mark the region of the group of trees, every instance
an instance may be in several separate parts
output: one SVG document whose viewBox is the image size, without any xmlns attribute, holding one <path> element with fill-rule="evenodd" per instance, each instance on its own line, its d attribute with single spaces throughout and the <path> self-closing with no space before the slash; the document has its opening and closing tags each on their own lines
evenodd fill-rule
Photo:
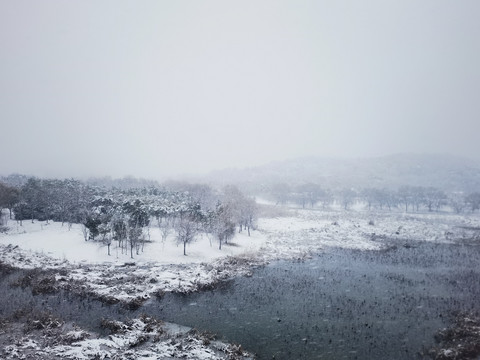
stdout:
<svg viewBox="0 0 480 360">
<path fill-rule="evenodd" d="M 72 179 L 59 180 L 55 179 L 40 179 L 32 177 L 25 180 L 20 187 L 10 186 L 0 182 L 0 207 L 10 209 L 16 220 L 20 222 L 27 220 L 56 221 L 69 224 L 77 223 L 81 224 L 85 241 L 102 241 L 107 247 L 109 256 L 112 243 L 124 252 L 129 252 L 131 257 L 143 250 L 145 244 L 149 239 L 151 226 L 158 226 L 163 243 L 172 234 L 178 243 L 183 245 L 183 251 L 186 256 L 186 246 L 202 233 L 217 241 L 219 248 L 234 236 L 236 226 L 240 231 L 247 230 L 249 236 L 256 219 L 256 204 L 253 198 L 246 197 L 236 186 L 227 186 L 221 191 L 216 191 L 208 185 L 177 183 L 169 189 L 157 186 L 138 188 L 109 188 L 88 184 Z"/>
<path fill-rule="evenodd" d="M 334 201 L 333 195 L 330 191 L 323 189 L 320 185 L 313 183 L 307 183 L 296 186 L 291 186 L 286 183 L 276 183 L 271 186 L 269 190 L 269 194 L 277 204 L 283 205 L 289 202 L 295 203 L 303 207 L 313 207 L 320 202 L 324 208 L 329 205 Z"/>
<path fill-rule="evenodd" d="M 220 249 L 235 235 L 236 229 L 250 233 L 256 221 L 257 207 L 254 199 L 245 195 L 236 186 L 226 186 L 220 191 L 207 185 L 173 182 L 161 186 L 153 184 L 139 188 L 130 188 L 126 184 L 139 183 L 132 180 L 122 182 L 122 187 L 107 187 L 72 179 L 42 179 L 31 177 L 16 176 L 0 182 L 0 208 L 10 210 L 6 215 L 20 222 L 27 220 L 56 221 L 70 225 L 76 223 L 81 224 L 85 241 L 101 241 L 107 245 L 109 255 L 112 243 L 132 257 L 144 249 L 145 243 L 149 241 L 151 226 L 158 227 L 163 243 L 171 236 L 181 245 L 185 255 L 187 247 L 201 232 L 217 243 Z M 268 195 L 279 204 L 294 203 L 304 208 L 318 206 L 327 207 L 335 203 L 346 209 L 358 202 L 364 203 L 368 208 L 389 209 L 399 208 L 408 211 L 428 210 L 436 212 L 447 205 L 457 213 L 480 210 L 480 192 L 467 194 L 457 193 L 448 194 L 434 187 L 402 186 L 396 190 L 375 188 L 328 190 L 315 183 L 307 183 L 296 186 L 279 183 L 268 188 Z"/>
<path fill-rule="evenodd" d="M 429 211 L 437 211 L 444 207 L 448 206 L 458 214 L 466 210 L 474 211 L 480 209 L 480 193 L 476 192 L 468 194 L 453 193 L 449 194 L 435 187 L 412 186 L 402 186 L 395 190 L 383 188 L 365 188 L 360 190 L 352 189 L 339 189 L 334 191 L 323 189 L 320 185 L 312 183 L 308 183 L 295 186 L 291 186 L 285 183 L 278 183 L 273 185 L 269 189 L 268 196 L 278 204 L 295 203 L 303 208 L 308 207 L 314 207 L 319 205 L 325 208 L 331 204 L 336 203 L 346 210 L 355 203 L 361 202 L 365 204 L 369 209 L 374 208 L 391 210 L 394 208 L 402 208 L 406 211 L 418 211 L 421 209 L 425 209 Z"/>
<path fill-rule="evenodd" d="M 18 201 L 19 194 L 19 190 L 13 186 L 9 186 L 1 182 L 0 183 L 0 209 L 4 209 L 5 208 L 9 210 L 9 214 L 10 220 L 12 217 L 12 210 L 15 205 Z"/>
<path fill-rule="evenodd" d="M 33 220 L 49 221 L 51 220 L 69 224 L 82 222 L 85 218 L 91 201 L 95 193 L 94 189 L 85 185 L 79 181 L 72 179 L 61 180 L 53 179 L 40 179 L 32 177 L 27 180 L 25 184 L 18 189 L 18 195 L 16 201 L 13 206 L 13 211 L 15 215 L 15 219 L 21 221 L 28 219 Z"/>
</svg>

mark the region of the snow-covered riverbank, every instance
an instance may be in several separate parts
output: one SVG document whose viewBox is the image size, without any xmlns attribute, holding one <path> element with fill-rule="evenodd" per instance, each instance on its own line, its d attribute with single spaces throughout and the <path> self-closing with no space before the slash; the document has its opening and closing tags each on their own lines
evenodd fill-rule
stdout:
<svg viewBox="0 0 480 360">
<path fill-rule="evenodd" d="M 0 335 L 0 354 L 3 359 L 74 359 L 78 360 L 101 359 L 178 359 L 182 358 L 202 360 L 241 359 L 253 359 L 252 355 L 242 349 L 240 345 L 227 344 L 217 340 L 212 334 L 202 333 L 192 329 L 174 324 L 162 322 L 150 317 L 144 316 L 125 322 L 103 320 L 103 327 L 110 331 L 110 335 L 104 336 L 86 331 L 74 324 L 63 321 L 45 313 L 30 314 L 24 323 L 3 320 Z"/>
</svg>

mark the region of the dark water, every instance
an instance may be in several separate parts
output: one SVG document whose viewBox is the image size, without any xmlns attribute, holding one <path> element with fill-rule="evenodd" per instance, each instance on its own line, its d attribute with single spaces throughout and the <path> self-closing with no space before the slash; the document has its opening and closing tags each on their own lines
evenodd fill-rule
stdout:
<svg viewBox="0 0 480 360">
<path fill-rule="evenodd" d="M 11 286 L 17 279 L 25 275 L 26 271 L 16 269 L 13 273 L 0 276 L 0 316 L 7 318 L 13 317 L 24 321 L 29 318 L 37 316 L 40 313 L 51 313 L 64 321 L 70 321 L 79 325 L 85 329 L 102 333 L 106 333 L 106 330 L 102 329 L 100 325 L 102 318 L 121 320 L 125 320 L 134 317 L 138 312 L 132 312 L 119 305 L 108 306 L 103 303 L 90 297 L 81 296 L 62 291 L 52 294 L 48 294 L 32 295 L 32 291 L 30 287 L 23 288 L 16 286 Z"/>
<path fill-rule="evenodd" d="M 31 291 L 7 286 L 17 276 L 18 272 L 1 278 L 0 315 L 5 316 L 20 308 L 28 307 L 46 309 L 89 329 L 98 331 L 99 321 L 102 317 L 120 319 L 134 317 L 143 312 L 161 319 L 209 331 L 223 336 L 225 340 L 242 344 L 244 348 L 257 354 L 258 359 L 382 359 L 410 359 L 423 358 L 418 354 L 421 350 L 434 344 L 433 335 L 438 329 L 447 325 L 454 311 L 480 311 L 480 246 L 469 246 L 421 243 L 415 243 L 415 247 L 398 246 L 388 251 L 360 251 L 332 249 L 306 262 L 293 262 L 281 261 L 259 269 L 249 278 L 242 277 L 221 285 L 215 290 L 185 296 L 169 294 L 159 301 L 153 300 L 134 313 L 119 306 L 106 306 L 95 300 L 84 299 L 64 293 L 48 296 L 44 295 L 32 296 Z"/>
<path fill-rule="evenodd" d="M 256 353 L 259 359 L 402 359 L 421 358 L 419 351 L 434 344 L 433 336 L 436 330 L 446 325 L 453 311 L 464 310 L 479 311 L 480 279 L 479 264 L 479 247 L 420 243 L 416 248 L 402 246 L 386 252 L 370 251 L 333 250 L 303 263 L 279 262 L 258 270 L 252 278 L 239 278 L 216 290 L 187 296 L 168 295 L 161 301 L 147 305 L 148 313 L 154 313 L 166 320 L 221 334 L 229 341 L 240 343 L 247 349 Z"/>
</svg>

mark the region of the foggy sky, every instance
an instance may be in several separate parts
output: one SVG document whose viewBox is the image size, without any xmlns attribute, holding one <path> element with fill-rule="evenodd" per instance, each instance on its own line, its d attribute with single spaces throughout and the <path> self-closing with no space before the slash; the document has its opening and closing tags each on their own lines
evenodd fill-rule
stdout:
<svg viewBox="0 0 480 360">
<path fill-rule="evenodd" d="M 307 155 L 354 157 L 378 156 L 401 152 L 451 153 L 479 159 L 480 106 L 480 2 L 440 0 L 361 1 L 26 1 L 0 1 L 0 144 L 2 151 L 0 174 L 16 172 L 52 177 L 119 176 L 130 175 L 153 178 L 230 167 L 244 167 L 281 159 Z"/>
</svg>

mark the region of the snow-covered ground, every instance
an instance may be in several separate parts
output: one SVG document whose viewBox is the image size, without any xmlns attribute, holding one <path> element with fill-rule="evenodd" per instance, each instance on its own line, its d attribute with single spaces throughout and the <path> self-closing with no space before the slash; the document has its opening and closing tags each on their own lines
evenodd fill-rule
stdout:
<svg viewBox="0 0 480 360">
<path fill-rule="evenodd" d="M 170 235 L 165 242 L 161 242 L 161 235 L 159 229 L 155 227 L 150 228 L 143 252 L 138 255 L 134 252 L 134 258 L 130 258 L 130 251 L 122 253 L 114 241 L 111 246 L 111 255 L 108 255 L 107 246 L 99 241 L 85 241 L 80 224 L 73 224 L 70 229 L 67 224 L 53 222 L 23 221 L 21 226 L 16 221 L 9 221 L 7 225 L 10 229 L 7 234 L 0 235 L 0 240 L 2 244 L 8 243 L 36 253 L 60 260 L 65 260 L 72 264 L 121 264 L 134 261 L 139 264 L 154 263 L 159 265 L 170 264 L 187 264 L 213 261 L 221 257 L 234 256 L 247 251 L 257 251 L 261 241 L 257 241 L 260 234 L 253 232 L 250 238 L 245 232 L 238 234 L 235 239 L 235 243 L 241 244 L 241 246 L 226 246 L 219 250 L 218 245 L 213 238 L 211 244 L 208 236 L 201 236 L 194 242 L 187 245 L 187 256 L 183 255 L 183 244 L 177 245 L 174 236 Z M 37 263 L 31 263 L 30 267 L 37 266 Z"/>
<path fill-rule="evenodd" d="M 78 360 L 101 359 L 137 359 L 141 360 L 181 359 L 211 360 L 232 359 L 252 359 L 253 355 L 246 352 L 239 345 L 227 344 L 216 339 L 213 335 L 199 332 L 192 329 L 174 324 L 164 322 L 145 316 L 124 322 L 116 321 L 105 321 L 105 326 L 111 329 L 111 334 L 107 337 L 86 331 L 71 323 L 65 323 L 51 316 L 40 314 L 39 319 L 34 321 L 28 320 L 26 326 L 20 326 L 16 323 L 2 322 L 2 328 L 9 331 L 9 336 L 14 337 L 14 341 L 0 349 L 0 353 L 3 359 L 73 359 Z M 5 332 L 0 332 L 0 344 L 4 343 Z"/>
</svg>

